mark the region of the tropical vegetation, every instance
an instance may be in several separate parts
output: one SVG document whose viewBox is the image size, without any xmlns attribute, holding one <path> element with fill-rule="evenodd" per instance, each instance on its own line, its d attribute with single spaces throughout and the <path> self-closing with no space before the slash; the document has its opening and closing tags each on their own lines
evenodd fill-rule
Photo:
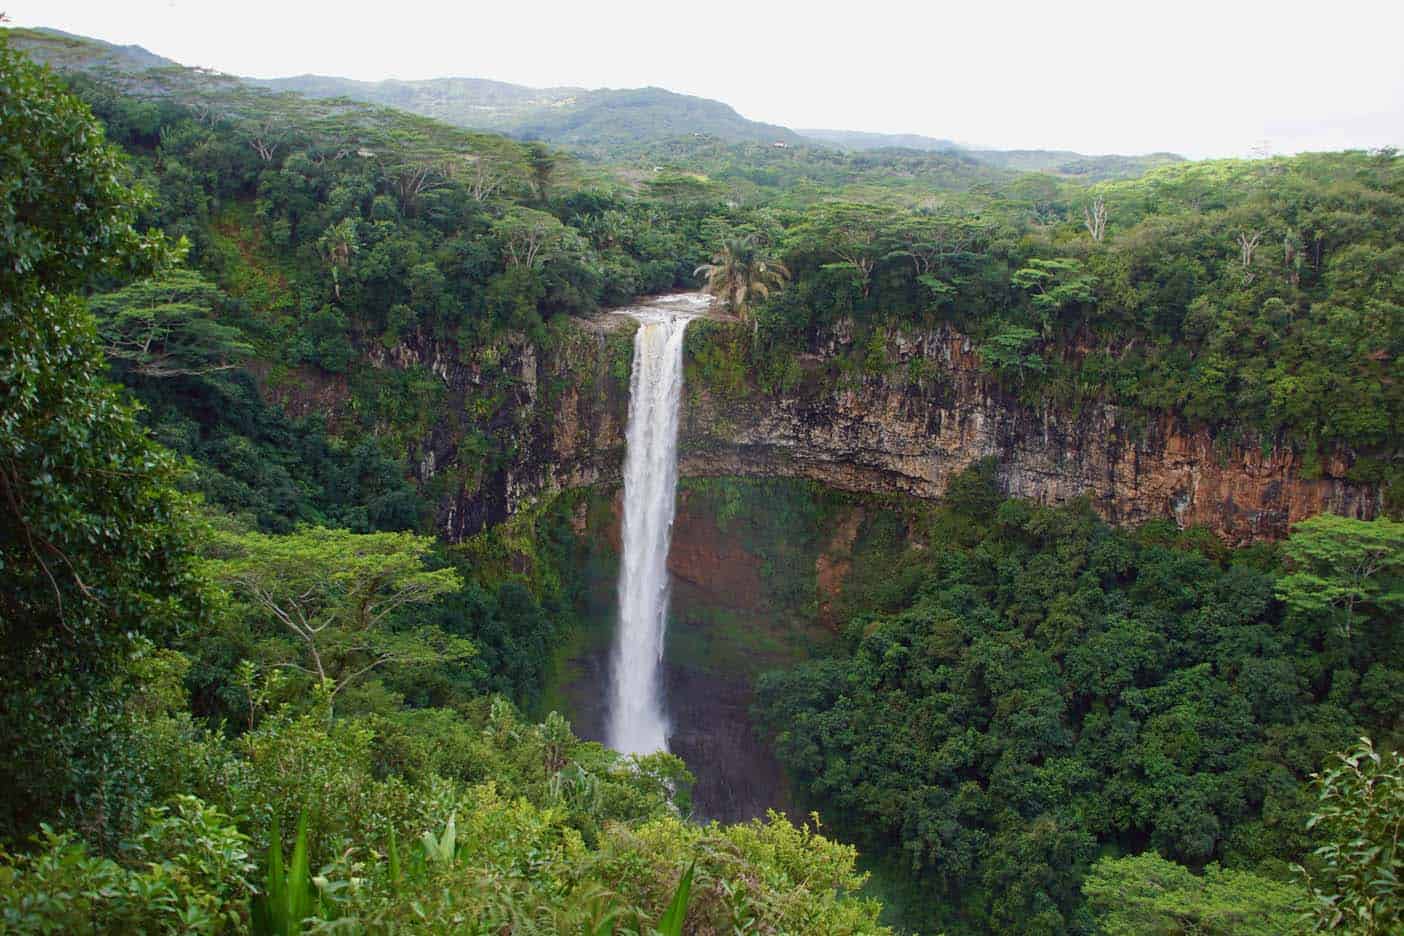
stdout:
<svg viewBox="0 0 1404 936">
<path fill-rule="evenodd" d="M 768 298 L 773 290 L 781 289 L 789 278 L 789 271 L 778 261 L 766 258 L 753 236 L 727 239 L 711 261 L 696 268 L 694 275 L 703 277 L 703 290 L 720 298 L 725 309 L 745 319 L 749 316 L 752 302 Z"/>
<path fill-rule="evenodd" d="M 574 153 L 339 98 L 308 98 L 69 40 L 16 31 L 0 41 L 0 810 L 0 932 L 884 933 L 1159 933 L 1400 932 L 1404 570 L 1399 441 L 1404 402 L 1404 162 L 1392 150 L 1253 160 L 1069 162 L 1067 156 L 775 146 L 761 138 L 613 139 L 608 105 L 592 109 Z M 894 373 L 889 346 L 934 334 L 970 345 L 992 398 L 1052 417 L 1112 406 L 1132 426 L 1162 421 L 1210 436 L 1218 451 L 1273 451 L 1302 475 L 1373 487 L 1378 519 L 1320 516 L 1297 523 L 1282 543 L 1230 548 L 1211 533 L 1160 521 L 1115 529 L 1081 500 L 1055 507 L 1004 498 L 988 463 L 955 478 L 943 503 L 856 500 L 861 522 L 847 578 L 821 614 L 837 631 L 757 681 L 755 716 L 807 812 L 724 825 L 695 818 L 688 767 L 669 753 L 629 758 L 577 737 L 553 704 L 564 648 L 587 639 L 584 609 L 613 573 L 583 541 L 580 498 L 474 499 L 537 457 L 542 403 L 627 377 L 627 344 L 589 320 L 640 295 L 704 286 L 747 323 L 694 329 L 687 380 L 717 397 L 816 398 L 859 381 L 908 380 L 922 393 L 944 393 L 939 372 Z M 695 498 L 730 518 L 794 508 L 817 531 L 822 513 L 801 494 L 719 483 Z M 787 579 L 809 558 L 776 543 L 761 568 L 796 615 L 820 616 L 814 597 Z M 38 67 L 11 45 L 48 49 L 63 75 Z M 553 351 L 577 369 L 534 368 Z"/>
<path fill-rule="evenodd" d="M 154 442 L 107 373 L 97 325 L 81 291 L 116 286 L 113 321 L 135 308 L 199 343 L 192 310 L 158 311 L 123 281 L 170 269 L 181 251 L 135 229 L 140 202 L 122 182 L 125 164 L 93 117 L 48 74 L 0 46 L 0 104 L 5 164 L 3 318 L 4 607 L 0 683 L 5 709 L 0 865 L 0 929 L 14 933 L 431 932 L 682 932 L 685 918 L 707 927 L 876 932 L 876 904 L 855 897 L 854 852 L 780 816 L 729 828 L 688 824 L 688 771 L 670 754 L 630 758 L 578 740 L 557 713 L 534 725 L 505 699 L 459 693 L 444 707 L 407 708 L 372 691 L 347 701 L 371 671 L 449 663 L 472 653 L 471 641 L 414 620 L 413 609 L 462 588 L 453 567 L 427 568 L 430 540 L 410 533 L 361 533 L 314 526 L 271 537 L 228 515 L 215 516 L 182 489 L 189 465 Z M 228 656 L 220 635 L 254 642 L 253 653 Z M 288 857 L 282 830 L 296 830 Z"/>
<path fill-rule="evenodd" d="M 1347 840 L 1397 871 L 1400 857 L 1391 840 L 1401 818 L 1388 767 L 1398 755 L 1352 752 L 1316 797 L 1310 776 L 1367 734 L 1396 750 L 1404 705 L 1396 572 L 1347 611 L 1326 596 L 1360 591 L 1351 547 L 1360 536 L 1400 537 L 1404 527 L 1394 521 L 1308 521 L 1284 544 L 1285 570 L 1268 550 L 1232 550 L 1159 521 L 1124 532 L 1101 523 L 1085 503 L 1051 508 L 1000 498 L 988 464 L 954 484 L 946 506 L 911 518 L 909 529 L 855 567 L 843 644 L 828 656 L 762 677 L 758 710 L 780 757 L 834 830 L 921 884 L 920 916 L 951 932 L 1080 932 L 1102 907 L 1116 913 L 1123 932 L 1269 932 L 1308 908 L 1301 875 L 1288 866 L 1326 861 Z M 1184 909 L 1179 929 L 1144 922 L 1168 911 L 1110 900 L 1107 881 L 1145 873 L 1144 888 L 1166 887 L 1164 901 Z M 1190 902 L 1228 903 L 1229 918 L 1244 907 L 1216 894 L 1220 888 L 1263 894 L 1262 910 L 1248 913 L 1260 930 L 1211 923 L 1207 904 L 1194 931 Z M 1324 840 L 1320 833 L 1336 794 L 1349 783 L 1360 792 L 1351 809 L 1382 809 L 1373 832 L 1343 825 Z M 1346 875 L 1391 904 L 1389 873 L 1350 871 L 1318 870 L 1313 877 Z M 1308 566 L 1298 557 L 1327 545 L 1328 558 Z M 1305 587 L 1320 601 L 1274 600 Z M 1188 870 L 1223 876 L 1174 880 Z"/>
</svg>

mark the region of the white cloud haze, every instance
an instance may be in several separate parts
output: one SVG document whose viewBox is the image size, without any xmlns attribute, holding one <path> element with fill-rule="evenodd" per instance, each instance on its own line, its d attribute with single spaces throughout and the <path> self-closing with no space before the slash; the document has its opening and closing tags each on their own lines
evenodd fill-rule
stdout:
<svg viewBox="0 0 1404 936">
<path fill-rule="evenodd" d="M 536 86 L 633 87 L 651 85 L 725 101 L 747 117 L 785 125 L 924 134 L 997 147 L 1074 149 L 1086 153 L 1173 151 L 1193 156 L 1244 155 L 1263 141 L 1275 152 L 1404 145 L 1404 3 L 1387 0 L 1178 2 L 939 2 L 783 3 L 752 2 L 450 3 L 409 0 L 387 3 L 244 0 L 0 0 L 15 24 L 49 26 L 122 44 L 134 43 L 181 62 L 259 78 L 315 72 L 364 79 L 470 76 Z"/>
</svg>

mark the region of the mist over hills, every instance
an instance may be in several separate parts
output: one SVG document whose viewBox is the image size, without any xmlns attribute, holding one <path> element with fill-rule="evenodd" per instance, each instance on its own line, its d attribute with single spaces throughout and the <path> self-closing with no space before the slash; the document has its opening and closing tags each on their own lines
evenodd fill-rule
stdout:
<svg viewBox="0 0 1404 936">
<path fill-rule="evenodd" d="M 456 77 L 418 81 L 365 82 L 337 77 L 309 75 L 252 82 L 258 85 L 318 97 L 342 97 L 399 108 L 471 129 L 492 130 L 525 139 L 536 139 L 568 146 L 605 146 L 654 141 L 696 134 L 718 137 L 729 142 L 782 142 L 792 145 L 802 142 L 800 135 L 786 128 L 748 120 L 724 103 L 652 87 L 635 89 L 533 88 L 484 79 Z"/>
<path fill-rule="evenodd" d="M 807 128 L 796 131 L 804 137 L 843 149 L 860 150 L 886 148 L 896 148 L 920 151 L 943 152 L 970 149 L 950 139 L 936 138 L 918 134 L 894 134 L 848 130 Z"/>
<path fill-rule="evenodd" d="M 732 144 L 831 148 L 848 151 L 889 150 L 955 155 L 995 169 L 1041 172 L 1091 181 L 1132 176 L 1183 158 L 1166 152 L 1142 156 L 1086 155 L 1069 151 L 991 149 L 917 134 L 889 134 L 827 129 L 793 129 L 747 119 L 723 102 L 652 87 L 630 89 L 536 88 L 481 78 L 453 77 L 408 81 L 394 79 L 372 82 L 334 76 L 307 74 L 273 79 L 239 78 L 248 86 L 320 99 L 344 99 L 403 110 L 468 129 L 490 131 L 525 140 L 539 140 L 604 159 L 656 155 L 658 144 L 685 139 L 702 139 Z M 35 58 L 62 71 L 139 73 L 182 67 L 176 62 L 137 45 L 118 45 L 47 28 L 9 30 L 12 40 Z"/>
</svg>

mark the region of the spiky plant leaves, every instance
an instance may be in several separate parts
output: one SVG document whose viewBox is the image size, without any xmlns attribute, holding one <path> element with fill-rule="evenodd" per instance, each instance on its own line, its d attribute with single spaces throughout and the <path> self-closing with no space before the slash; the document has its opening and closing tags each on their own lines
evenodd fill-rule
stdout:
<svg viewBox="0 0 1404 936">
<path fill-rule="evenodd" d="M 682 936 L 695 869 L 695 860 L 680 879 L 672 900 L 659 922 L 657 929 L 659 936 Z"/>
<path fill-rule="evenodd" d="M 392 825 L 389 836 L 388 853 L 389 869 L 392 891 L 397 894 L 402 893 L 402 869 L 397 844 L 397 838 Z"/>
</svg>

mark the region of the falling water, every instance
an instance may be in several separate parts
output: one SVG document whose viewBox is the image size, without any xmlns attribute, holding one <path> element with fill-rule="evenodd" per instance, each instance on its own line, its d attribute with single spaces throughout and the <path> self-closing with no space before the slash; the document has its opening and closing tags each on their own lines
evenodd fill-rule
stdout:
<svg viewBox="0 0 1404 936">
<path fill-rule="evenodd" d="M 608 737 L 610 746 L 624 753 L 649 753 L 666 749 L 669 728 L 663 708 L 660 677 L 668 604 L 667 558 L 675 511 L 679 410 L 683 382 L 682 349 L 686 324 L 708 303 L 706 297 L 683 294 L 623 312 L 641 323 L 634 339 L 624 476 L 623 558 L 618 588 L 619 617 L 612 662 L 612 699 Z"/>
</svg>

